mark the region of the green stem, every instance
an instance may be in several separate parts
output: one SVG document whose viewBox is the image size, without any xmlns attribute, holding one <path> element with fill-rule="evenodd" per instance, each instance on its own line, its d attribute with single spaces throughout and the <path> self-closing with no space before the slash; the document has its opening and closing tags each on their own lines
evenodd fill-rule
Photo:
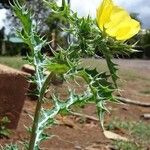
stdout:
<svg viewBox="0 0 150 150">
<path fill-rule="evenodd" d="M 39 99 L 38 99 L 36 108 L 35 113 L 33 125 L 32 130 L 31 136 L 29 144 L 29 150 L 34 150 L 35 147 L 37 134 L 36 134 L 38 127 L 39 120 L 41 112 L 41 109 L 43 101 L 42 101 L 46 90 L 48 85 L 49 85 L 53 76 L 53 73 L 50 73 L 43 84 L 42 89 L 41 87 L 40 94 Z"/>
<path fill-rule="evenodd" d="M 37 104 L 34 118 L 34 122 L 32 128 L 32 132 L 29 144 L 29 150 L 34 150 L 36 138 L 36 132 L 38 127 L 38 123 L 41 110 L 42 102 L 38 101 Z"/>
<path fill-rule="evenodd" d="M 115 87 L 118 88 L 117 83 L 116 82 L 118 78 L 117 73 L 117 71 L 116 64 L 112 62 L 114 61 L 110 60 L 112 59 L 112 54 L 109 53 L 106 48 L 103 50 L 103 53 L 105 57 L 106 62 L 111 76 L 113 82 Z"/>
</svg>

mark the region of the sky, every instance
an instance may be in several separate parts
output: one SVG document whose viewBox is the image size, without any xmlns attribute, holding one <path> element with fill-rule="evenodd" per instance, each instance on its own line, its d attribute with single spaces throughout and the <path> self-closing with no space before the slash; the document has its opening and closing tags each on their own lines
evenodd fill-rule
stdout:
<svg viewBox="0 0 150 150">
<path fill-rule="evenodd" d="M 0 30 L 2 28 L 4 24 L 4 20 L 6 16 L 6 10 L 4 9 L 0 9 Z"/>
<path fill-rule="evenodd" d="M 142 19 L 143 24 L 143 28 L 150 28 L 150 0 L 113 0 L 116 4 L 124 8 L 130 12 L 134 12 L 139 13 L 139 17 L 141 21 Z M 71 6 L 72 10 L 78 11 L 79 15 L 83 16 L 86 15 L 90 14 L 93 17 L 95 17 L 96 8 L 97 8 L 101 0 L 71 0 Z M 6 16 L 6 10 L 4 9 L 0 9 L 0 29 L 4 24 L 4 20 Z"/>
<path fill-rule="evenodd" d="M 143 23 L 143 27 L 146 28 L 150 28 L 150 0 L 113 0 L 115 4 L 116 4 L 124 8 L 128 11 L 130 12 L 134 12 L 139 13 L 139 17 L 141 21 L 142 20 Z M 100 0 L 71 0 L 71 8 L 72 6 L 73 10 L 77 10 L 78 11 L 80 15 L 84 15 L 91 14 L 94 18 L 95 16 L 95 11 L 98 6 L 100 2 Z"/>
</svg>

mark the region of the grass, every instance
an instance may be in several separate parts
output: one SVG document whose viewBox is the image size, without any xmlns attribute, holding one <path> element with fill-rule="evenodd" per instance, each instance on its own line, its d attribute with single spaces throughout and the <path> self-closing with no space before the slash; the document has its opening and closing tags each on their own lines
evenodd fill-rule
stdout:
<svg viewBox="0 0 150 150">
<path fill-rule="evenodd" d="M 107 69 L 105 60 L 101 59 L 89 58 L 91 59 L 82 59 L 81 62 L 81 66 L 88 66 L 88 68 L 97 68 L 97 70 L 101 72 L 108 71 L 108 67 Z M 19 69 L 23 66 L 22 65 L 26 63 L 26 61 L 21 58 L 23 57 L 17 56 L 13 57 L 9 56 L 5 56 L 5 57 L 0 56 L 0 63 L 14 68 Z M 132 81 L 137 79 L 150 80 L 146 78 L 143 78 L 145 77 L 139 75 L 139 73 L 135 72 L 136 71 L 129 69 L 131 70 L 127 69 L 129 70 L 124 69 L 120 69 L 119 71 L 119 75 L 126 77 L 124 78 L 128 80 L 132 80 Z"/>
<path fill-rule="evenodd" d="M 105 127 L 109 130 L 121 129 L 125 130 L 125 132 L 129 137 L 130 142 L 120 141 L 116 141 L 113 143 L 114 147 L 118 150 L 139 150 L 148 148 L 148 147 L 150 144 L 150 124 L 148 124 L 141 122 L 126 121 L 120 120 L 115 118 Z"/>
<path fill-rule="evenodd" d="M 145 83 L 150 83 L 150 78 L 147 77 L 140 74 L 135 70 L 128 69 L 122 68 L 121 67 L 118 73 L 120 77 L 120 80 L 118 80 L 118 85 L 121 89 L 123 87 L 124 83 L 123 81 L 125 80 L 126 81 L 135 81 L 140 80 L 144 82 Z M 108 68 L 107 68 L 105 60 L 103 59 L 88 58 L 86 59 L 81 59 L 81 66 L 87 66 L 89 68 L 98 68 L 96 69 L 100 72 L 108 71 Z M 3 57 L 1 55 L 0 59 L 0 63 L 3 64 L 4 64 L 13 68 L 17 69 L 21 69 L 21 67 L 27 62 L 21 58 L 23 57 L 17 56 L 13 57 L 9 56 Z M 145 89 L 141 91 L 138 91 L 143 94 L 150 94 L 150 90 L 145 90 Z"/>
<path fill-rule="evenodd" d="M 146 89 L 141 91 L 139 92 L 146 95 L 150 95 L 150 89 Z"/>
<path fill-rule="evenodd" d="M 139 146 L 134 143 L 130 142 L 120 141 L 115 141 L 114 143 L 113 141 L 114 149 L 117 150 L 141 150 Z"/>
<path fill-rule="evenodd" d="M 0 60 L 0 64 L 3 64 L 16 69 L 21 69 L 21 68 L 26 62 L 27 61 L 23 60 L 23 58 L 18 56 L 14 57 L 8 56 L 2 57 L 1 55 Z"/>
<path fill-rule="evenodd" d="M 130 69 L 122 68 L 120 68 L 118 72 L 119 76 L 120 76 L 120 80 L 118 80 L 118 86 L 119 88 L 123 88 L 125 82 L 123 81 L 127 81 L 136 82 L 138 80 L 139 82 L 139 80 L 143 82 L 143 85 L 148 84 L 148 88 L 150 84 L 150 78 L 146 76 L 141 75 L 138 71 Z M 93 68 L 91 69 L 98 68 L 96 69 L 100 72 L 103 72 L 108 71 L 105 60 L 103 59 L 88 58 L 86 59 L 81 59 L 81 66 L 87 66 L 89 68 Z M 27 63 L 26 61 L 22 59 L 23 58 L 19 56 L 11 57 L 5 56 L 7 57 L 0 57 L 0 63 L 11 67 L 17 69 L 22 69 L 20 68 L 24 65 L 23 64 Z M 150 94 L 150 90 L 145 87 L 144 89 L 139 91 L 139 93 L 143 94 L 148 95 Z"/>
</svg>

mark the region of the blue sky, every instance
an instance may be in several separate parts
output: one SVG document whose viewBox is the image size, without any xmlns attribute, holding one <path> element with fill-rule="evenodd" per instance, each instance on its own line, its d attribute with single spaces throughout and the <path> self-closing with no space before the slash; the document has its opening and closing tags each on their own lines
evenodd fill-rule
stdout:
<svg viewBox="0 0 150 150">
<path fill-rule="evenodd" d="M 130 12 L 134 12 L 139 13 L 139 17 L 142 21 L 143 23 L 143 27 L 146 28 L 150 28 L 150 0 L 114 0 L 114 3 L 123 7 L 126 9 Z M 76 11 L 78 11 L 79 15 L 83 16 L 86 15 L 90 14 L 91 16 L 95 17 L 95 12 L 97 7 L 101 0 L 71 0 L 71 8 Z M 0 10 L 0 28 L 4 25 L 3 20 L 4 20 L 6 15 L 5 16 L 6 10 L 2 9 L 4 10 Z"/>
</svg>

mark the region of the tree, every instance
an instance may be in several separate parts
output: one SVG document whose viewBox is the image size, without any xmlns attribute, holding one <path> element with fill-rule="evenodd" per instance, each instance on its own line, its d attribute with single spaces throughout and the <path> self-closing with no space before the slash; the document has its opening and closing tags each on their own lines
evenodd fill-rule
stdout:
<svg viewBox="0 0 150 150">
<path fill-rule="evenodd" d="M 13 0 L 8 1 L 10 0 L 1 0 L 0 3 L 0 9 L 3 8 L 9 9 L 10 7 L 10 3 L 8 2 L 11 2 L 12 4 Z"/>
<path fill-rule="evenodd" d="M 46 20 L 45 21 L 46 24 L 48 28 L 48 33 L 50 34 L 47 34 L 48 39 L 52 39 L 53 40 L 52 45 L 53 49 L 56 49 L 57 47 L 57 43 L 63 47 L 65 47 L 67 43 L 67 35 L 63 35 L 63 30 L 61 28 L 65 26 L 67 26 L 67 22 L 66 18 L 63 17 L 58 15 L 59 14 L 50 13 Z"/>
<path fill-rule="evenodd" d="M 31 8 L 31 9 L 34 13 L 34 19 L 37 25 L 38 30 L 41 34 L 46 36 L 46 37 L 49 41 L 53 40 L 53 41 L 51 45 L 55 50 L 57 47 L 57 43 L 63 47 L 65 47 L 67 44 L 67 36 L 69 35 L 64 35 L 61 28 L 63 26 L 68 26 L 69 28 L 66 18 L 61 16 L 57 14 L 51 13 L 50 9 L 49 8 L 44 6 L 43 0 L 20 0 L 21 3 L 27 5 L 27 8 Z M 12 15 L 12 11 L 10 6 L 10 2 L 11 3 L 13 3 L 13 0 L 10 0 L 9 4 L 8 0 L 4 0 L 0 2 L 2 7 L 7 9 L 7 25 L 11 28 L 11 32 L 16 32 L 12 30 L 14 29 L 14 27 L 20 26 L 19 22 L 16 17 Z M 62 0 L 62 3 L 68 2 L 66 3 L 70 4 L 70 0 Z M 55 0 L 46 0 L 49 1 L 57 1 Z M 47 49 L 43 51 L 47 51 L 48 48 L 45 48 Z"/>
<path fill-rule="evenodd" d="M 133 12 L 130 13 L 131 18 L 132 18 L 138 21 L 138 23 L 139 21 L 142 26 L 142 22 L 139 18 L 139 13 Z"/>
<path fill-rule="evenodd" d="M 141 45 L 144 49 L 144 53 L 146 58 L 150 58 L 150 29 L 148 29 L 145 31 L 144 32 L 142 36 Z"/>
<path fill-rule="evenodd" d="M 50 10 L 48 8 L 44 7 L 44 4 L 42 0 L 19 0 L 20 5 L 21 4 L 25 4 L 27 7 L 28 8 L 32 9 L 32 10 L 34 13 L 34 19 L 35 21 L 38 25 L 39 32 L 40 31 L 46 30 L 47 27 L 45 23 L 44 23 L 46 19 L 50 12 Z M 0 3 L 0 9 L 3 8 L 7 9 L 7 23 L 9 27 L 13 29 L 13 27 L 19 26 L 19 25 L 18 21 L 14 15 L 11 14 L 13 14 L 11 8 L 10 3 L 13 4 L 13 0 L 1 0 Z M 52 1 L 54 0 L 50 0 L 48 1 Z"/>
<path fill-rule="evenodd" d="M 5 28 L 3 27 L 0 31 L 0 55 L 4 53 L 5 53 L 5 48 L 4 35 Z"/>
<path fill-rule="evenodd" d="M 14 4 L 14 0 L 1 0 L 0 3 L 0 9 L 5 8 L 6 9 L 10 9 L 11 7 L 10 3 L 11 4 Z M 19 0 L 20 3 L 27 1 L 31 1 L 29 0 Z"/>
</svg>

